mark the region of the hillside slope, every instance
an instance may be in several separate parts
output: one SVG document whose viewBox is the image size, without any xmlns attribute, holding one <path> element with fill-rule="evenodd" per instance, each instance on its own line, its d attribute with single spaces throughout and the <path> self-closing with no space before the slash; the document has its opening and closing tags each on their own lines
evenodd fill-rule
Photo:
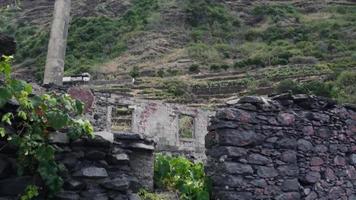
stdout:
<svg viewBox="0 0 356 200">
<path fill-rule="evenodd" d="M 69 35 L 66 62 L 66 74 L 74 74 L 89 71 L 97 81 L 92 82 L 93 89 L 100 91 L 110 91 L 145 98 L 204 104 L 217 103 L 224 101 L 231 96 L 251 93 L 266 94 L 287 90 L 295 92 L 305 92 L 332 97 L 344 102 L 356 102 L 356 2 L 351 0 L 319 0 L 315 1 L 295 0 L 280 1 L 204 0 L 73 0 L 72 20 Z M 5 7 L 14 1 L 1 0 L 2 9 L 0 13 L 0 31 L 16 36 L 18 44 L 18 52 L 16 56 L 17 67 L 19 75 L 34 73 L 41 77 L 44 64 L 49 28 L 53 7 L 53 0 L 22 0 L 19 8 Z M 136 83 L 132 85 L 130 76 L 136 77 Z"/>
</svg>

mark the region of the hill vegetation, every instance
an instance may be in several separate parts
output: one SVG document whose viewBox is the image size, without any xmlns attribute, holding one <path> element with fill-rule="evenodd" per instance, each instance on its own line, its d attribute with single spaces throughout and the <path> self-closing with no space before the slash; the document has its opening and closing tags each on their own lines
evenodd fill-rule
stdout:
<svg viewBox="0 0 356 200">
<path fill-rule="evenodd" d="M 73 74 L 90 71 L 98 79 L 112 80 L 114 84 L 94 85 L 94 90 L 104 90 L 147 98 L 196 103 L 218 103 L 231 96 L 245 94 L 269 94 L 275 92 L 290 91 L 296 93 L 310 93 L 334 98 L 342 102 L 356 103 L 356 34 L 356 4 L 348 1 L 337 1 L 327 4 L 316 1 L 309 3 L 301 1 L 287 1 L 277 3 L 272 1 L 253 1 L 246 3 L 235 1 L 187 0 L 132 0 L 126 5 L 119 4 L 114 6 L 105 1 L 97 2 L 93 0 L 94 9 L 89 14 L 83 15 L 79 11 L 85 9 L 90 10 L 93 6 L 77 7 L 81 0 L 74 1 L 73 17 L 69 33 L 66 63 L 66 74 Z M 0 31 L 14 35 L 18 43 L 18 51 L 15 57 L 19 66 L 34 68 L 40 79 L 44 64 L 49 28 L 48 23 L 35 23 L 29 15 L 31 10 L 25 4 L 21 9 L 3 8 L 0 13 Z M 136 86 L 131 84 L 130 77 L 134 73 L 137 80 Z M 110 11 L 121 11 L 125 8 L 121 14 L 109 15 Z"/>
</svg>

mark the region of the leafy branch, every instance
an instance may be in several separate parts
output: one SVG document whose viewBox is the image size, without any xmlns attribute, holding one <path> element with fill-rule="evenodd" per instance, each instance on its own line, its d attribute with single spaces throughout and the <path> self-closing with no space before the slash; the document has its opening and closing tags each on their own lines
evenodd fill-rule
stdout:
<svg viewBox="0 0 356 200">
<path fill-rule="evenodd" d="M 93 136 L 93 128 L 89 121 L 82 119 L 84 108 L 83 103 L 77 100 L 72 99 L 69 95 L 52 93 L 39 96 L 32 95 L 32 89 L 31 85 L 23 81 L 11 78 L 11 64 L 12 57 L 3 57 L 0 63 L 0 73 L 4 78 L 4 83 L 0 88 L 0 112 L 9 101 L 15 101 L 18 105 L 15 111 L 2 114 L 0 124 L 0 138 L 5 138 L 8 142 L 17 146 L 18 150 L 19 174 L 28 173 L 32 174 L 38 173 L 44 181 L 49 199 L 62 188 L 63 181 L 59 175 L 61 168 L 55 161 L 55 149 L 51 144 L 49 139 L 51 134 L 55 134 L 60 131 L 67 132 L 70 139 L 75 139 L 86 135 Z M 10 132 L 10 128 L 16 130 L 16 133 Z"/>
</svg>

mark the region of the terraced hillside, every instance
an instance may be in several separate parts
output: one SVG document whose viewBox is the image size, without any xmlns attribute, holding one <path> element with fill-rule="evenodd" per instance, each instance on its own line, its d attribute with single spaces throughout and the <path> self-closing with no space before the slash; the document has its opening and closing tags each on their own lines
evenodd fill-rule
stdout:
<svg viewBox="0 0 356 200">
<path fill-rule="evenodd" d="M 66 74 L 75 74 L 89 71 L 94 77 L 91 87 L 96 90 L 107 91 L 151 99 L 157 99 L 207 105 L 220 103 L 232 96 L 255 93 L 264 94 L 289 90 L 296 93 L 312 93 L 334 98 L 343 102 L 356 102 L 356 2 L 352 0 L 325 0 L 307 1 L 303 0 L 269 1 L 255 0 L 251 1 L 237 0 L 115 0 L 73 0 L 73 17 L 69 34 L 66 64 Z M 15 1 L 1 0 L 2 9 L 0 15 L 0 31 L 14 35 L 18 43 L 18 51 L 16 58 L 18 75 L 36 74 L 39 79 L 42 75 L 53 5 L 53 0 L 21 0 L 19 5 L 7 7 Z M 133 85 L 131 76 L 137 79 Z"/>
</svg>

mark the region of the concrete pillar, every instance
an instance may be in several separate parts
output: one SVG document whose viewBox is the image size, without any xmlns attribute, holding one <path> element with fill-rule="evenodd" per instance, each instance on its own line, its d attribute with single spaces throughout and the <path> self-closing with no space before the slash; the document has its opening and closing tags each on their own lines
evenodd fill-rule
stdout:
<svg viewBox="0 0 356 200">
<path fill-rule="evenodd" d="M 45 68 L 44 79 L 43 84 L 50 84 L 61 85 L 63 84 L 62 79 L 63 79 L 64 67 L 65 55 L 67 42 L 67 38 L 70 18 L 71 0 L 56 0 L 55 3 L 53 19 L 50 38 L 48 48 L 46 64 Z"/>
</svg>

